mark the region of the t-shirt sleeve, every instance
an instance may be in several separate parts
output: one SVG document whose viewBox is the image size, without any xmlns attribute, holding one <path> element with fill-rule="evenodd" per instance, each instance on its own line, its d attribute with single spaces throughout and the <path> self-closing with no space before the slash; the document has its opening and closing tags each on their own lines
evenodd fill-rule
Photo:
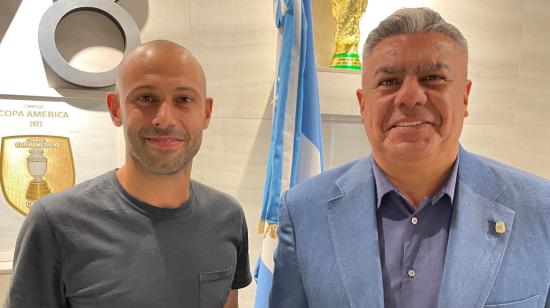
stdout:
<svg viewBox="0 0 550 308">
<path fill-rule="evenodd" d="M 33 205 L 32 210 L 25 220 L 20 230 L 15 249 L 12 278 L 10 284 L 10 288 L 6 296 L 4 308 L 58 307 L 62 308 L 66 307 L 64 290 L 61 271 L 61 254 L 47 212 L 43 205 L 38 202 Z"/>
<path fill-rule="evenodd" d="M 249 285 L 252 281 L 252 277 L 250 272 L 248 244 L 248 231 L 246 221 L 244 214 L 241 209 L 241 241 L 237 256 L 237 262 L 235 274 L 231 289 L 238 289 L 243 288 Z"/>
</svg>

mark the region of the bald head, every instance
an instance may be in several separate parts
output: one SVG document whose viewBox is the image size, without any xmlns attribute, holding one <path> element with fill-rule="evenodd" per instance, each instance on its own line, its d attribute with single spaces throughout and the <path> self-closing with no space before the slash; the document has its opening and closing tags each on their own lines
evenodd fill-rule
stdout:
<svg viewBox="0 0 550 308">
<path fill-rule="evenodd" d="M 212 99 L 206 96 L 206 86 L 205 75 L 202 67 L 198 61 L 188 49 L 176 43 L 164 40 L 156 40 L 142 44 L 125 56 L 120 66 L 116 82 L 116 92 L 111 92 L 108 96 L 109 109 L 114 106 L 113 122 L 117 125 L 123 124 L 116 119 L 125 117 L 124 106 L 129 102 L 135 105 L 138 99 L 154 100 L 158 103 L 169 100 L 170 101 L 184 97 L 190 98 L 194 101 L 198 101 L 203 106 L 212 105 Z"/>
<path fill-rule="evenodd" d="M 145 43 L 128 54 L 121 63 L 117 83 L 116 92 L 110 92 L 107 97 L 107 103 L 114 125 L 123 127 L 126 142 L 127 158 L 126 170 L 137 170 L 156 175 L 171 175 L 190 172 L 191 161 L 200 148 L 203 130 L 208 127 L 213 105 L 213 99 L 206 96 L 206 85 L 204 71 L 195 57 L 185 48 L 172 42 L 159 40 Z"/>
<path fill-rule="evenodd" d="M 159 70 L 171 74 L 191 74 L 198 79 L 199 85 L 205 93 L 206 89 L 206 80 L 203 68 L 193 54 L 186 48 L 176 43 L 165 40 L 154 40 L 141 45 L 129 53 L 123 60 L 120 67 L 116 82 L 116 89 L 119 95 L 128 89 L 128 76 L 137 73 L 140 71 L 144 73 Z"/>
</svg>

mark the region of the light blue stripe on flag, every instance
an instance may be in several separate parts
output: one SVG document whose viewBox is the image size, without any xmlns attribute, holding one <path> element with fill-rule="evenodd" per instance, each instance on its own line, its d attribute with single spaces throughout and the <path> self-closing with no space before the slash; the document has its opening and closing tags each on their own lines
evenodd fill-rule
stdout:
<svg viewBox="0 0 550 308">
<path fill-rule="evenodd" d="M 255 308 L 267 308 L 273 269 L 273 256 L 277 243 L 275 231 L 278 224 L 278 210 L 280 196 L 282 192 L 308 178 L 321 172 L 323 164 L 320 111 L 314 50 L 310 0 L 274 0 L 275 14 L 275 23 L 279 31 L 277 55 L 277 73 L 274 90 L 274 107 L 271 142 L 267 166 L 260 226 L 260 232 L 264 234 L 264 241 L 261 254 L 255 272 L 257 286 Z"/>
</svg>

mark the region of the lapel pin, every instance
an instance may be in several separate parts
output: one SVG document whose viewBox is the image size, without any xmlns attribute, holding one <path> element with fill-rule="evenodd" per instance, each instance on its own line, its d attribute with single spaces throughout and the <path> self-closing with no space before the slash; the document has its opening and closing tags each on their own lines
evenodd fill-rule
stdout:
<svg viewBox="0 0 550 308">
<path fill-rule="evenodd" d="M 506 227 L 504 222 L 500 220 L 497 220 L 495 224 L 495 232 L 498 234 L 504 234 L 506 230 Z"/>
</svg>

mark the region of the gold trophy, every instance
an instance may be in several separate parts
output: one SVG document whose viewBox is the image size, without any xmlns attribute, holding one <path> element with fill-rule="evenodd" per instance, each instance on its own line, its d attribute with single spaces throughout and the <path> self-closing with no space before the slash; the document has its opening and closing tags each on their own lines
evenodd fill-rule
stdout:
<svg viewBox="0 0 550 308">
<path fill-rule="evenodd" d="M 30 154 L 27 158 L 27 164 L 29 172 L 34 178 L 30 181 L 27 189 L 26 196 L 27 200 L 32 201 L 38 200 L 42 196 L 50 193 L 51 192 L 47 182 L 43 178 L 47 170 L 47 158 L 43 155 L 44 151 L 43 149 L 30 149 L 29 152 Z"/>
<path fill-rule="evenodd" d="M 333 0 L 332 5 L 332 15 L 336 20 L 335 43 L 335 52 L 330 63 L 330 67 L 355 70 L 361 70 L 361 62 L 359 57 L 358 48 L 360 39 L 359 22 L 367 6 L 368 0 Z"/>
</svg>

